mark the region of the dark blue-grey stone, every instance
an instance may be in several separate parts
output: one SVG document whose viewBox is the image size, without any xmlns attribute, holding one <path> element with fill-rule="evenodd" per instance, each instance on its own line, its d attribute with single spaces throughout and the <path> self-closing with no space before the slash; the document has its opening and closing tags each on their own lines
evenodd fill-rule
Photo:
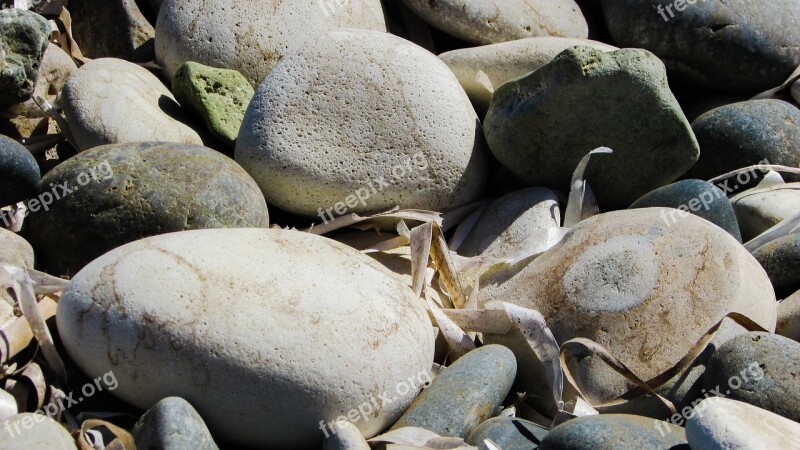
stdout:
<svg viewBox="0 0 800 450">
<path fill-rule="evenodd" d="M 539 450 L 689 450 L 684 429 L 670 423 L 646 417 L 622 414 L 609 414 L 580 417 L 561 424 L 551 430 L 541 443 Z"/>
<path fill-rule="evenodd" d="M 488 345 L 469 352 L 443 371 L 418 397 L 394 425 L 392 429 L 410 426 L 427 429 L 440 435 L 464 438 L 478 425 L 494 415 L 509 391 L 515 378 L 517 366 L 515 355 L 507 348 L 499 345 Z"/>
<path fill-rule="evenodd" d="M 0 106 L 7 106 L 23 102 L 29 99 L 33 93 L 39 74 L 39 70 L 51 33 L 50 25 L 45 18 L 37 14 L 26 10 L 13 8 L 0 10 Z"/>
<path fill-rule="evenodd" d="M 800 289 L 800 233 L 796 233 L 776 239 L 758 248 L 753 255 L 760 263 L 767 273 L 775 289 L 779 293 L 790 293 Z"/>
<path fill-rule="evenodd" d="M 724 192 L 712 184 L 702 180 L 691 179 L 683 180 L 655 190 L 643 196 L 634 202 L 629 208 L 633 209 L 655 207 L 679 208 L 713 223 L 728 232 L 741 243 L 742 239 L 736 216 L 730 201 Z"/>
<path fill-rule="evenodd" d="M 800 421 L 800 343 L 776 334 L 760 332 L 750 332 L 736 337 L 721 345 L 714 353 L 706 366 L 704 377 L 704 388 L 709 392 L 714 390 L 727 398 L 748 403 L 795 421 Z"/>
<path fill-rule="evenodd" d="M 35 159 L 27 149 L 16 141 L 0 134 L 0 207 L 12 205 L 24 200 L 35 194 L 41 177 L 39 167 Z"/>
<path fill-rule="evenodd" d="M 142 416 L 133 428 L 132 433 L 137 449 L 142 450 L 219 450 L 200 414 L 184 399 L 177 397 L 168 397 L 158 402 Z"/>
<path fill-rule="evenodd" d="M 466 440 L 468 444 L 476 446 L 481 450 L 488 450 L 484 440 L 489 439 L 503 450 L 535 450 L 547 434 L 548 429 L 532 422 L 522 419 L 510 417 L 496 417 L 482 423 L 471 432 Z"/>
</svg>

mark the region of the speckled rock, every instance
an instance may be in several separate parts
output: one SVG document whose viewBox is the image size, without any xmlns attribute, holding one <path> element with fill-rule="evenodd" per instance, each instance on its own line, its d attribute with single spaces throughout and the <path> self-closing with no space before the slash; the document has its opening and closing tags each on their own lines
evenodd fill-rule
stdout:
<svg viewBox="0 0 800 450">
<path fill-rule="evenodd" d="M 674 180 L 688 170 L 699 156 L 699 149 L 689 124 L 669 88 L 663 64 L 652 53 L 639 49 L 624 49 L 608 53 L 589 47 L 579 46 L 563 51 L 552 61 L 528 76 L 506 83 L 497 90 L 484 123 L 487 140 L 491 150 L 504 167 L 528 183 L 568 191 L 572 175 L 580 160 L 591 150 L 604 146 L 614 149 L 613 156 L 593 158 L 589 165 L 586 175 L 602 209 L 626 208 L 639 197 Z"/>
<path fill-rule="evenodd" d="M 480 195 L 488 180 L 489 158 L 482 140 L 480 122 L 467 96 L 447 66 L 432 54 L 410 42 L 386 33 L 361 30 L 341 30 L 310 40 L 300 49 L 280 62 L 260 86 L 249 106 L 236 145 L 235 158 L 257 181 L 269 203 L 289 212 L 328 219 L 342 214 L 382 211 L 395 207 L 445 211 L 469 202 Z"/>
<path fill-rule="evenodd" d="M 548 434 L 548 429 L 527 420 L 511 417 L 496 417 L 482 423 L 471 432 L 466 441 L 480 450 L 489 450 L 484 441 L 489 439 L 503 450 L 536 450 L 540 442 Z"/>
<path fill-rule="evenodd" d="M 183 63 L 190 61 L 212 66 L 237 70 L 245 76 L 253 86 L 258 86 L 261 81 L 283 57 L 295 47 L 306 40 L 340 28 L 355 28 L 386 32 L 383 10 L 379 0 L 338 1 L 296 0 L 289 2 L 278 0 L 256 0 L 232 3 L 227 0 L 184 0 L 165 2 L 160 11 L 156 26 L 156 49 L 157 61 L 163 66 L 165 75 L 171 79 Z"/>
<path fill-rule="evenodd" d="M 137 421 L 131 433 L 138 448 L 166 450 L 219 450 L 202 418 L 192 406 L 184 399 L 177 397 L 169 397 L 158 402 Z"/>
<path fill-rule="evenodd" d="M 35 13 L 22 9 L 11 8 L 0 10 L 0 106 L 8 106 L 28 100 L 33 93 L 39 74 L 39 68 L 48 45 L 51 31 L 48 21 L 43 17 Z"/>
<path fill-rule="evenodd" d="M 83 66 L 68 79 L 62 93 L 62 104 L 65 115 L 78 146 L 83 150 L 101 145 L 130 142 L 155 141 L 164 141 L 191 144 L 203 144 L 200 136 L 191 128 L 183 122 L 183 115 L 172 94 L 155 75 L 137 65 L 120 59 L 102 58 L 90 62 Z"/>
<path fill-rule="evenodd" d="M 639 416 L 623 414 L 606 414 L 580 417 L 561 424 L 551 430 L 539 446 L 539 450 L 689 450 L 684 429 L 669 423 Z"/>
<path fill-rule="evenodd" d="M 760 332 L 751 332 L 736 337 L 719 347 L 708 362 L 704 379 L 704 387 L 708 391 L 715 389 L 724 397 L 745 402 L 783 416 L 794 421 L 800 420 L 800 343 L 779 335 Z"/>
<path fill-rule="evenodd" d="M 481 254 L 498 258 L 506 257 L 521 246 L 526 239 L 544 233 L 549 229 L 559 227 L 561 223 L 561 214 L 557 193 L 547 188 L 532 187 L 506 194 L 487 205 L 470 233 L 458 249 L 458 253 L 464 256 L 476 256 Z"/>
<path fill-rule="evenodd" d="M 52 274 L 73 274 L 95 258 L 116 247 L 148 236 L 191 229 L 214 228 L 268 227 L 268 211 L 263 197 L 254 181 L 231 159 L 205 147 L 166 143 L 139 143 L 103 146 L 82 153 L 62 163 L 44 177 L 41 184 L 41 194 L 52 193 L 51 203 L 45 210 L 44 203 L 30 216 L 31 236 L 45 266 Z"/>
<path fill-rule="evenodd" d="M 796 233 L 771 241 L 754 251 L 753 255 L 765 269 L 776 291 L 781 292 L 793 292 L 800 288 L 800 247 L 800 234 Z"/>
<path fill-rule="evenodd" d="M 601 42 L 584 39 L 555 37 L 539 37 L 522 39 L 496 44 L 455 50 L 439 55 L 456 76 L 478 111 L 484 113 L 488 110 L 494 91 L 506 82 L 533 72 L 548 63 L 564 50 L 577 45 L 589 46 L 602 51 L 615 51 L 619 48 Z"/>
<path fill-rule="evenodd" d="M 479 306 L 496 299 L 541 311 L 558 342 L 583 337 L 596 341 L 621 360 L 642 379 L 651 379 L 675 365 L 705 332 L 730 312 L 738 312 L 748 316 L 768 330 L 774 330 L 777 304 L 767 274 L 738 241 L 712 224 L 690 214 L 678 226 L 670 226 L 662 218 L 672 209 L 648 208 L 605 213 L 585 220 L 573 228 L 559 244 L 529 263 L 496 268 L 484 274 L 480 281 Z M 596 358 L 569 357 L 567 362 L 587 400 L 594 404 L 608 401 L 632 388 L 631 384 Z M 711 354 L 698 357 L 696 364 L 666 383 L 658 392 L 673 401 L 679 408 L 699 395 L 703 364 Z M 643 398 L 628 405 L 639 414 L 663 414 L 663 404 Z M 726 320 L 710 343 L 717 345 L 744 331 L 740 326 Z M 551 396 L 544 377 L 526 384 L 527 393 L 549 400 Z M 521 364 L 531 351 L 508 342 Z M 494 336 L 484 334 L 485 341 L 492 343 L 499 340 Z M 540 400 L 542 410 L 554 408 Z M 565 401 L 575 394 L 566 389 Z"/>
<path fill-rule="evenodd" d="M 635 47 L 648 49 L 664 60 L 668 68 L 675 73 L 675 78 L 713 89 L 755 94 L 782 84 L 800 63 L 800 30 L 796 25 L 800 18 L 800 2 L 796 0 L 777 0 L 766 3 L 758 3 L 747 0 L 676 2 L 669 0 L 602 0 L 607 25 L 616 44 L 622 47 Z"/>
<path fill-rule="evenodd" d="M 800 183 L 787 183 L 787 184 L 749 190 L 736 195 L 731 200 L 743 237 L 745 241 L 751 240 L 770 228 L 800 211 Z"/>
<path fill-rule="evenodd" d="M 687 214 L 693 214 L 711 222 L 728 232 L 741 243 L 742 238 L 737 219 L 730 201 L 723 190 L 703 180 L 690 179 L 680 181 L 653 191 L 641 197 L 630 206 L 631 209 L 637 209 L 653 207 L 662 207 L 679 209 L 682 213 L 675 213 L 670 215 L 669 223 L 676 224 Z"/>
<path fill-rule="evenodd" d="M 494 415 L 509 391 L 516 375 L 517 364 L 513 354 L 508 348 L 497 345 L 488 345 L 472 351 L 461 357 L 440 374 L 436 378 L 411 405 L 394 425 L 392 429 L 408 426 L 423 428 L 444 436 L 466 438 L 473 429 L 481 423 Z"/>
<path fill-rule="evenodd" d="M 697 408 L 702 410 L 702 414 L 696 414 L 687 421 L 686 436 L 692 450 L 739 450 L 762 449 L 787 449 L 800 447 L 800 424 L 752 405 L 734 400 L 715 397 L 711 397 L 700 403 Z"/>
<path fill-rule="evenodd" d="M 17 234 L 0 227 L 0 257 L 0 265 L 6 264 L 21 267 L 30 268 L 34 268 L 34 251 L 30 244 L 23 238 Z"/>
<path fill-rule="evenodd" d="M 254 90 L 247 80 L 236 70 L 218 69 L 187 61 L 178 71 L 172 81 L 173 92 L 178 102 L 184 107 L 201 116 L 213 136 L 219 139 L 228 146 L 233 148 L 247 107 L 254 94 Z"/>
<path fill-rule="evenodd" d="M 416 379 L 429 376 L 434 347 L 432 327 L 424 306 L 408 287 L 390 278 L 367 256 L 329 239 L 297 231 L 254 229 L 218 229 L 187 231 L 148 238 L 123 246 L 98 258 L 73 278 L 58 304 L 57 325 L 66 350 L 86 374 L 93 377 L 112 369 L 120 385 L 112 394 L 139 408 L 148 408 L 166 396 L 182 396 L 198 410 L 217 439 L 258 448 L 321 448 L 324 436 L 320 421 L 329 422 L 362 408 L 364 413 L 355 424 L 369 438 L 394 422 L 420 392 Z M 383 393 L 393 398 L 389 403 L 377 398 Z M 375 401 L 381 408 L 366 408 Z"/>
<path fill-rule="evenodd" d="M 800 164 L 800 110 L 786 101 L 769 99 L 767 100 L 753 100 L 726 105 L 707 112 L 693 122 L 692 128 L 702 149 L 701 157 L 688 174 L 694 178 L 709 179 L 737 169 L 765 162 L 796 167 Z M 787 181 L 800 181 L 800 177 L 788 173 L 783 175 Z M 729 186 L 734 189 L 734 184 L 745 184 L 737 181 Z"/>
<path fill-rule="evenodd" d="M 796 341 L 800 342 L 800 291 L 797 292 L 780 302 L 778 308 L 778 315 L 776 329 L 776 334 L 792 339 Z"/>
<path fill-rule="evenodd" d="M 18 142 L 8 137 L 0 135 L 0 206 L 6 206 L 13 205 L 34 195 L 41 177 L 38 164 L 30 152 Z"/>
<path fill-rule="evenodd" d="M 136 1 L 128 0 L 104 0 L 100 2 L 93 0 L 69 0 L 69 9 L 72 17 L 73 35 L 85 56 L 92 59 L 108 57 L 146 62 L 152 60 L 154 53 L 151 42 L 149 50 L 141 47 L 155 38 L 155 30 L 140 11 Z"/>
<path fill-rule="evenodd" d="M 50 43 L 45 52 L 39 70 L 39 76 L 34 89 L 34 95 L 43 98 L 55 106 L 59 106 L 59 95 L 68 77 L 77 70 L 77 66 L 70 56 L 59 47 L 54 44 Z M 12 118 L 18 116 L 33 118 L 43 117 L 47 115 L 32 99 L 0 110 L 0 117 Z"/>
<path fill-rule="evenodd" d="M 68 431 L 59 423 L 43 414 L 24 413 L 7 418 L 0 426 L 0 450 L 40 449 L 55 450 L 77 450 L 75 442 Z"/>
</svg>

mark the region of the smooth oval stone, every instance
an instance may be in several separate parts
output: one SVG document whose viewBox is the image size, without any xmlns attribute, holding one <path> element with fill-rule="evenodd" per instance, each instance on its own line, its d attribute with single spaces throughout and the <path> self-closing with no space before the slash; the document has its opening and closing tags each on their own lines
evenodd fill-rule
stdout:
<svg viewBox="0 0 800 450">
<path fill-rule="evenodd" d="M 765 269 L 774 287 L 777 292 L 793 292 L 800 288 L 800 272 L 797 267 L 800 267 L 800 233 L 795 233 L 774 240 L 758 248 L 753 255 Z"/>
<path fill-rule="evenodd" d="M 6 136 L 0 135 L 0 206 L 8 206 L 13 205 L 34 195 L 37 191 L 37 187 L 41 177 L 39 165 L 31 153 L 22 145 L 16 141 Z"/>
<path fill-rule="evenodd" d="M 17 234 L 0 227 L 0 264 L 6 264 L 19 267 L 30 268 L 34 268 L 34 252 L 32 246 L 23 238 Z"/>
<path fill-rule="evenodd" d="M 349 422 L 345 422 L 341 425 L 337 424 L 336 428 L 331 432 L 324 442 L 322 450 L 370 450 L 370 446 L 356 426 Z"/>
<path fill-rule="evenodd" d="M 485 443 L 486 438 L 490 440 L 500 448 L 504 450 L 535 450 L 548 432 L 548 429 L 532 422 L 522 419 L 510 417 L 495 417 L 484 422 L 474 429 L 469 435 L 466 441 L 471 445 L 477 446 L 480 450 L 489 450 Z"/>
<path fill-rule="evenodd" d="M 692 215 L 683 218 L 681 226 L 669 226 L 663 219 L 663 212 L 670 209 L 648 208 L 604 213 L 585 220 L 573 227 L 560 243 L 529 263 L 494 268 L 480 278 L 479 306 L 496 299 L 540 311 L 559 343 L 578 337 L 588 338 L 602 345 L 642 379 L 649 380 L 675 365 L 710 328 L 731 312 L 743 313 L 766 329 L 774 330 L 777 304 L 767 274 L 738 241 L 709 222 Z M 576 355 L 566 360 L 580 388 L 592 404 L 601 404 L 635 387 L 599 359 Z M 693 365 L 656 390 L 680 407 L 700 395 L 702 365 L 711 354 L 703 354 Z M 529 362 L 532 380 L 519 379 L 529 394 L 538 394 L 541 410 L 553 410 L 552 397 L 543 375 L 539 376 Z M 650 399 L 642 398 L 627 405 L 639 414 L 663 415 L 663 405 Z M 724 321 L 710 345 L 718 345 L 745 330 L 731 321 Z M 511 346 L 520 361 L 527 361 L 525 346 Z M 484 334 L 485 341 L 492 343 L 504 338 Z M 566 389 L 565 401 L 575 394 Z"/>
<path fill-rule="evenodd" d="M 800 110 L 789 102 L 767 99 L 734 103 L 714 109 L 702 115 L 693 122 L 692 127 L 702 150 L 701 156 L 697 163 L 689 172 L 690 177 L 702 179 L 710 179 L 737 169 L 752 166 L 761 163 L 783 165 L 794 167 L 800 166 Z M 800 181 L 800 176 L 785 173 L 784 176 L 787 181 Z M 728 187 L 734 190 L 744 183 L 734 179 Z"/>
<path fill-rule="evenodd" d="M 635 47 L 648 49 L 661 58 L 678 79 L 691 82 L 699 86 L 720 90 L 755 94 L 782 84 L 800 63 L 800 31 L 796 25 L 800 17 L 800 2 L 796 0 L 777 0 L 764 3 L 746 0 L 714 1 L 632 0 L 602 0 L 606 22 L 615 43 L 621 47 Z"/>
<path fill-rule="evenodd" d="M 776 334 L 792 339 L 796 341 L 800 342 L 800 291 L 794 292 L 794 294 L 780 302 L 778 306 L 778 313 L 776 329 Z"/>
<path fill-rule="evenodd" d="M 690 447 L 694 450 L 738 450 L 761 449 L 783 449 L 800 448 L 800 424 L 757 407 L 739 401 L 715 397 L 711 397 L 700 403 L 697 408 L 703 414 L 695 414 L 687 421 L 686 434 Z"/>
<path fill-rule="evenodd" d="M 533 72 L 551 61 L 561 52 L 571 47 L 579 45 L 592 47 L 602 51 L 615 51 L 619 48 L 601 42 L 584 39 L 555 37 L 539 37 L 522 39 L 490 45 L 455 50 L 438 55 L 456 76 L 478 110 L 482 115 L 488 110 L 494 91 L 505 83 Z"/>
<path fill-rule="evenodd" d="M 215 67 L 237 70 L 245 76 L 255 88 L 283 57 L 306 40 L 340 28 L 356 28 L 386 32 L 386 26 L 380 0 L 370 0 L 323 2 L 316 0 L 294 0 L 290 2 L 279 0 L 252 0 L 232 3 L 227 0 L 183 0 L 165 2 L 159 13 L 156 25 L 156 56 L 166 76 L 171 79 L 182 64 L 191 61 Z"/>
<path fill-rule="evenodd" d="M 509 392 L 516 376 L 517 363 L 513 353 L 508 348 L 498 345 L 488 345 L 472 351 L 461 357 L 436 377 L 430 385 L 419 396 L 391 428 L 396 429 L 409 426 L 423 428 L 443 436 L 466 438 L 473 429 L 487 419 L 493 416 Z"/>
<path fill-rule="evenodd" d="M 634 415 L 622 414 L 605 414 L 579 417 L 568 421 L 553 428 L 542 441 L 539 450 L 689 450 L 684 429 L 670 423 Z"/>
<path fill-rule="evenodd" d="M 43 265 L 53 274 L 73 274 L 95 258 L 116 247 L 148 236 L 191 229 L 222 228 L 269 227 L 268 207 L 258 187 L 245 171 L 229 158 L 205 147 L 170 143 L 133 143 L 102 146 L 83 152 L 59 165 L 42 179 L 40 198 L 51 200 L 49 207 L 42 203 L 36 211 L 29 202 L 31 234 L 34 246 L 41 253 Z"/>
<path fill-rule="evenodd" d="M 323 441 L 323 424 L 363 407 L 365 414 L 355 425 L 369 438 L 389 426 L 411 404 L 420 387 L 408 381 L 427 375 L 433 361 L 434 335 L 424 306 L 410 288 L 392 279 L 367 256 L 329 239 L 295 231 L 256 229 L 220 229 L 187 231 L 148 238 L 120 247 L 95 260 L 73 278 L 58 304 L 57 325 L 66 350 L 86 374 L 93 377 L 112 369 L 120 383 L 113 395 L 144 410 L 167 396 L 180 396 L 195 406 L 216 438 L 256 448 L 319 448 Z M 364 407 L 383 393 L 393 397 L 369 411 Z"/>
<path fill-rule="evenodd" d="M 699 150 L 690 126 L 668 86 L 663 63 L 651 53 L 640 49 L 624 49 L 607 53 L 590 47 L 578 46 L 564 51 L 548 64 L 525 77 L 506 83 L 497 90 L 484 123 L 487 140 L 491 150 L 504 167 L 528 183 L 568 191 L 573 173 L 581 159 L 590 151 L 603 146 L 613 149 L 613 155 L 601 155 L 592 159 L 587 170 L 587 177 L 602 209 L 626 208 L 639 197 L 674 180 L 688 170 L 698 158 Z"/>
<path fill-rule="evenodd" d="M 44 414 L 24 413 L 7 418 L 0 426 L 0 450 L 40 449 L 55 450 L 77 450 L 75 442 L 66 429 L 60 424 Z"/>
<path fill-rule="evenodd" d="M 7 106 L 23 102 L 29 99 L 33 93 L 39 74 L 39 68 L 48 45 L 51 33 L 49 22 L 43 17 L 33 12 L 20 8 L 0 9 L 0 106 Z"/>
<path fill-rule="evenodd" d="M 725 192 L 712 184 L 702 180 L 691 179 L 680 181 L 655 190 L 641 197 L 630 206 L 631 209 L 637 209 L 653 207 L 662 207 L 680 209 L 684 214 L 669 213 L 669 219 L 664 218 L 668 224 L 676 224 L 685 214 L 690 213 L 709 221 L 725 230 L 740 242 L 742 238 L 734 210 Z"/>
<path fill-rule="evenodd" d="M 588 26 L 579 7 L 574 0 L 504 0 L 500 2 L 489 0 L 474 0 L 470 2 L 455 0 L 403 0 L 404 4 L 425 21 L 451 35 L 468 42 L 479 44 L 492 44 L 539 36 L 555 36 L 577 38 L 588 38 Z"/>
<path fill-rule="evenodd" d="M 786 184 L 748 190 L 737 195 L 731 199 L 732 204 L 737 217 L 744 241 L 749 241 L 796 213 L 800 210 L 800 183 L 789 183 Z"/>
<path fill-rule="evenodd" d="M 707 391 L 716 390 L 719 396 L 741 401 L 775 413 L 795 421 L 800 420 L 800 380 L 797 376 L 800 371 L 800 343 L 779 335 L 760 332 L 751 332 L 736 337 L 725 343 L 716 350 L 707 365 L 704 380 L 704 386 Z"/>
<path fill-rule="evenodd" d="M 458 253 L 464 256 L 484 255 L 500 258 L 509 256 L 510 252 L 519 249 L 529 237 L 547 233 L 549 229 L 558 228 L 561 223 L 561 215 L 557 193 L 547 188 L 534 187 L 509 193 L 489 203 L 483 211 L 469 234 L 458 249 Z"/>
<path fill-rule="evenodd" d="M 131 433 L 138 448 L 168 450 L 219 450 L 201 416 L 186 400 L 178 397 L 168 397 L 158 402 L 143 415 L 136 423 Z"/>
<path fill-rule="evenodd" d="M 329 220 L 344 213 L 364 213 L 382 211 L 395 207 L 445 211 L 467 203 L 478 197 L 487 183 L 490 157 L 483 144 L 480 122 L 467 96 L 445 64 L 423 48 L 391 34 L 360 30 L 341 30 L 310 40 L 300 49 L 282 60 L 259 87 L 247 110 L 236 145 L 235 158 L 257 181 L 269 203 L 292 213 Z"/>
<path fill-rule="evenodd" d="M 156 76 L 138 65 L 122 60 L 110 58 L 101 58 L 85 64 L 67 80 L 62 93 L 62 107 L 80 151 L 106 144 L 151 141 L 164 141 L 191 144 L 203 144 L 200 136 L 186 124 L 179 105 L 171 93 Z"/>
</svg>

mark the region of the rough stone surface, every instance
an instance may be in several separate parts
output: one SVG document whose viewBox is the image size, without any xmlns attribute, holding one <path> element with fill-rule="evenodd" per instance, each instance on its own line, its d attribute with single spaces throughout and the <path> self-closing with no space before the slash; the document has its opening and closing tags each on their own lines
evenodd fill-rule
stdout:
<svg viewBox="0 0 800 450">
<path fill-rule="evenodd" d="M 94 59 L 107 57 L 146 62 L 155 57 L 151 41 L 149 50 L 141 47 L 155 38 L 155 31 L 153 26 L 149 23 L 140 10 L 135 0 L 69 0 L 69 8 L 73 22 L 73 36 L 79 45 L 84 56 Z"/>
<path fill-rule="evenodd" d="M 62 104 L 65 115 L 78 146 L 83 150 L 101 145 L 130 142 L 163 141 L 191 144 L 203 144 L 200 136 L 184 122 L 183 113 L 172 94 L 154 74 L 135 64 L 118 59 L 102 58 L 90 62 L 83 66 L 68 79 L 62 93 Z"/>
<path fill-rule="evenodd" d="M 473 429 L 481 423 L 494 415 L 509 391 L 516 375 L 517 364 L 514 355 L 508 348 L 497 345 L 489 345 L 474 350 L 461 357 L 439 375 L 420 395 L 393 426 L 392 430 L 408 426 L 423 428 L 444 436 L 466 438 Z"/>
<path fill-rule="evenodd" d="M 541 426 L 523 419 L 508 417 L 497 417 L 488 420 L 482 423 L 471 432 L 466 441 L 471 445 L 477 446 L 481 450 L 489 450 L 484 441 L 489 439 L 500 448 L 504 450 L 536 450 L 539 444 L 548 432 L 547 428 Z"/>
<path fill-rule="evenodd" d="M 776 329 L 776 334 L 792 339 L 796 341 L 800 342 L 800 291 L 797 292 L 780 302 L 778 308 L 778 315 Z"/>
<path fill-rule="evenodd" d="M 43 17 L 35 13 L 21 9 L 12 8 L 0 10 L 0 106 L 6 106 L 23 102 L 29 99 L 33 93 L 39 74 L 39 68 L 48 45 L 51 31 L 48 21 Z"/>
<path fill-rule="evenodd" d="M 409 380 L 429 377 L 435 338 L 425 308 L 410 288 L 388 277 L 370 258 L 333 240 L 297 231 L 253 229 L 218 229 L 186 231 L 143 239 L 103 255 L 74 277 L 59 302 L 56 322 L 66 350 L 85 373 L 93 378 L 112 369 L 120 385 L 112 394 L 144 410 L 167 396 L 182 396 L 198 410 L 217 439 L 257 448 L 320 448 L 324 437 L 319 421 L 332 422 L 385 392 L 395 398 L 354 424 L 369 438 L 387 427 L 408 407 L 420 389 Z"/>
<path fill-rule="evenodd" d="M 0 264 L 4 265 L 6 264 L 19 267 L 34 268 L 34 251 L 30 244 L 23 238 L 17 234 L 5 229 L 0 228 L 0 255 Z"/>
<path fill-rule="evenodd" d="M 602 155 L 592 159 L 587 170 L 587 177 L 602 209 L 625 208 L 642 195 L 675 180 L 692 166 L 699 156 L 699 149 L 689 124 L 669 88 L 663 64 L 652 53 L 639 49 L 624 49 L 608 53 L 589 47 L 579 46 L 563 51 L 552 61 L 528 76 L 506 83 L 497 90 L 484 123 L 487 140 L 491 150 L 504 167 L 528 183 L 567 191 L 575 168 L 586 154 L 597 147 L 609 147 L 615 151 L 611 156 Z"/>
<path fill-rule="evenodd" d="M 257 90 L 248 108 L 236 145 L 235 158 L 257 181 L 269 203 L 287 211 L 311 217 L 382 211 L 395 207 L 445 211 L 467 203 L 480 195 L 488 179 L 490 157 L 485 150 L 479 120 L 465 93 L 445 64 L 432 54 L 410 42 L 386 33 L 361 30 L 341 30 L 310 40 L 300 49 L 280 62 Z"/>
<path fill-rule="evenodd" d="M 776 291 L 781 292 L 793 292 L 800 288 L 800 244 L 800 234 L 796 233 L 769 242 L 758 248 L 753 255 L 765 269 Z"/>
<path fill-rule="evenodd" d="M 202 418 L 192 406 L 184 399 L 177 397 L 169 397 L 158 402 L 137 421 L 131 433 L 138 448 L 166 450 L 219 450 Z"/>
<path fill-rule="evenodd" d="M 666 422 L 656 421 L 650 418 L 624 414 L 606 414 L 580 417 L 561 424 L 551 430 L 541 443 L 539 450 L 689 450 L 684 429 Z M 656 424 L 660 425 L 664 432 L 659 432 Z"/>
<path fill-rule="evenodd" d="M 602 0 L 606 22 L 616 45 L 648 49 L 661 58 L 678 79 L 711 89 L 755 94 L 782 84 L 800 63 L 800 30 L 796 25 L 800 19 L 800 0 L 777 0 L 764 3 L 747 0 L 681 2 L 685 10 L 676 12 L 679 3 L 672 0 Z M 665 12 L 659 13 L 659 7 Z M 672 8 L 672 15 L 667 8 Z"/>
<path fill-rule="evenodd" d="M 37 187 L 41 177 L 38 164 L 30 152 L 23 146 L 13 139 L 0 135 L 0 206 L 8 206 L 13 205 L 34 195 L 37 191 Z"/>
<path fill-rule="evenodd" d="M 41 184 L 43 192 L 54 192 L 61 197 L 52 202 L 46 212 L 42 206 L 30 216 L 31 236 L 45 266 L 53 274 L 73 274 L 95 258 L 116 247 L 148 236 L 191 229 L 212 228 L 268 227 L 268 211 L 263 196 L 254 181 L 231 159 L 205 147 L 166 143 L 140 143 L 103 146 L 82 153 L 62 163 L 46 175 Z M 52 191 L 50 186 L 64 186 L 73 192 L 65 194 L 60 187 Z"/>
<path fill-rule="evenodd" d="M 317 0 L 254 0 L 232 3 L 228 0 L 185 0 L 165 2 L 160 10 L 156 27 L 156 60 L 163 66 L 165 75 L 171 79 L 184 62 L 192 61 L 211 66 L 238 70 L 255 87 L 287 53 L 306 40 L 340 28 L 353 28 L 386 31 L 383 10 L 379 0 L 366 0 L 335 2 L 321 2 Z"/>
<path fill-rule="evenodd" d="M 788 184 L 753 189 L 737 194 L 731 201 L 739 223 L 743 238 L 747 242 L 770 228 L 800 211 L 800 183 L 786 183 Z"/>
<path fill-rule="evenodd" d="M 41 97 L 54 106 L 59 107 L 59 95 L 67 79 L 77 70 L 77 66 L 70 56 L 59 47 L 54 44 L 50 43 L 45 51 L 39 71 L 39 76 L 34 89 L 34 95 Z M 18 116 L 33 118 L 45 117 L 47 115 L 31 98 L 23 103 L 10 106 L 0 110 L 0 117 L 12 118 Z"/>
<path fill-rule="evenodd" d="M 7 418 L 0 426 L 0 450 L 40 449 L 55 450 L 77 450 L 75 442 L 68 431 L 59 423 L 43 414 L 24 413 Z"/>
</svg>

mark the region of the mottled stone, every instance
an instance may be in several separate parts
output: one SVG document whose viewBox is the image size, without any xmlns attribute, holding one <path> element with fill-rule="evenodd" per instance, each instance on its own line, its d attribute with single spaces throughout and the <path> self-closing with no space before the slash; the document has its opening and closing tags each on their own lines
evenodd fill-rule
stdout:
<svg viewBox="0 0 800 450">
<path fill-rule="evenodd" d="M 393 426 L 392 429 L 408 426 L 423 428 L 444 436 L 466 438 L 475 427 L 495 414 L 508 393 L 515 378 L 517 366 L 515 356 L 508 348 L 497 345 L 488 345 L 472 351 L 463 356 L 441 373 L 436 378 L 420 395 Z"/>
<path fill-rule="evenodd" d="M 776 239 L 763 245 L 753 252 L 753 255 L 765 269 L 776 291 L 781 292 L 793 292 L 800 288 L 800 244 L 800 233 L 796 233 Z"/>
<path fill-rule="evenodd" d="M 685 432 L 682 428 L 670 423 L 633 415 L 621 414 L 606 414 L 580 417 L 563 423 L 552 429 L 542 441 L 539 450 L 689 450 Z"/>
<path fill-rule="evenodd" d="M 614 150 L 613 155 L 593 158 L 588 166 L 587 177 L 602 209 L 626 208 L 639 197 L 674 180 L 688 170 L 699 156 L 699 149 L 691 129 L 668 85 L 663 63 L 651 53 L 640 49 L 624 49 L 607 53 L 590 47 L 578 46 L 564 51 L 548 64 L 525 77 L 506 83 L 497 90 L 484 123 L 486 136 L 491 150 L 504 167 L 528 183 L 568 191 L 572 175 L 577 165 L 588 152 L 598 147 L 609 147 Z"/>
<path fill-rule="evenodd" d="M 131 432 L 136 444 L 137 448 L 167 450 L 219 450 L 200 414 L 184 399 L 177 397 L 168 397 L 158 402 L 139 419 Z"/>
<path fill-rule="evenodd" d="M 69 0 L 69 9 L 72 17 L 73 35 L 79 45 L 84 56 L 94 59 L 106 57 L 145 62 L 152 60 L 154 52 L 151 41 L 149 49 L 141 47 L 155 38 L 155 30 L 141 12 L 135 0 Z"/>
<path fill-rule="evenodd" d="M 38 164 L 30 152 L 18 142 L 8 137 L 0 135 L 0 206 L 6 206 L 13 205 L 34 195 L 41 177 Z"/>
<path fill-rule="evenodd" d="M 731 200 L 744 240 L 749 241 L 767 230 L 800 211 L 800 183 L 788 183 L 768 187 L 751 189 L 736 195 Z"/>
<path fill-rule="evenodd" d="M 39 68 L 48 45 L 51 31 L 48 21 L 43 17 L 35 13 L 21 9 L 12 8 L 0 10 L 0 106 L 8 106 L 28 100 L 32 95 L 39 76 Z"/>
<path fill-rule="evenodd" d="M 536 450 L 540 442 L 548 434 L 548 429 L 532 422 L 522 419 L 511 417 L 496 417 L 483 422 L 470 433 L 466 441 L 471 445 L 477 446 L 481 450 L 489 450 L 484 441 L 488 438 L 502 450 Z"/>
<path fill-rule="evenodd" d="M 77 66 L 71 57 L 57 45 L 50 43 L 45 52 L 39 70 L 39 76 L 34 89 L 34 95 L 44 99 L 54 106 L 59 107 L 59 95 L 67 79 L 77 70 Z M 38 118 L 47 116 L 46 112 L 41 109 L 32 98 L 25 102 L 0 109 L 0 117 L 7 117 L 11 118 L 21 116 L 28 118 Z"/>
<path fill-rule="evenodd" d="M 792 339 L 796 341 L 800 342 L 800 291 L 797 292 L 780 302 L 778 308 L 778 315 L 776 329 L 776 334 Z"/>
<path fill-rule="evenodd" d="M 56 450 L 77 450 L 75 442 L 65 427 L 44 414 L 23 413 L 6 419 L 0 426 L 0 450 L 35 450 L 39 449 Z"/>
</svg>

